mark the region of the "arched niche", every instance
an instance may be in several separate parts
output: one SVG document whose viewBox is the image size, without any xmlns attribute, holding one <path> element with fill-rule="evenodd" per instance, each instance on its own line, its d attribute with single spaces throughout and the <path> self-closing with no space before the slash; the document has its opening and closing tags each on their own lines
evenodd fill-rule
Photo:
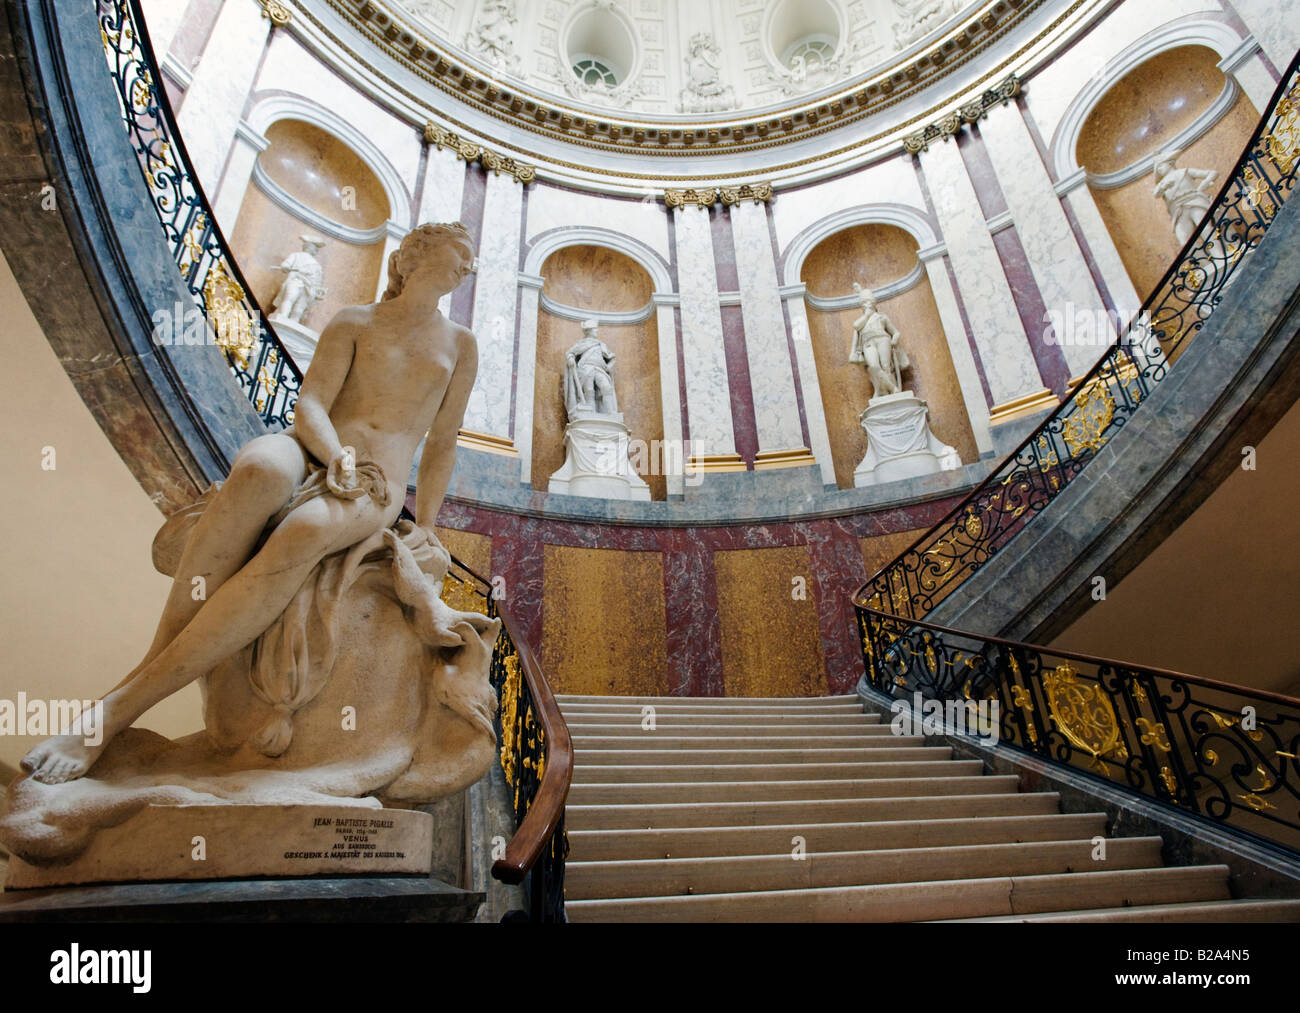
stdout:
<svg viewBox="0 0 1300 1013">
<path fill-rule="evenodd" d="M 872 223 L 853 226 L 821 240 L 804 258 L 800 279 L 807 285 L 809 325 L 837 482 L 841 488 L 852 488 L 854 471 L 867 451 L 867 439 L 858 419 L 874 392 L 865 366 L 849 362 L 854 321 L 861 313 L 860 305 L 846 298 L 854 296 L 853 282 L 877 291 L 887 289 L 878 306 L 898 328 L 912 368 L 904 373 L 904 386 L 928 402 L 933 433 L 958 450 L 964 463 L 976 461 L 979 455 L 929 279 L 918 263 L 916 238 L 896 225 Z"/>
<path fill-rule="evenodd" d="M 566 352 L 582 337 L 581 318 L 590 316 L 600 321 L 599 336 L 616 355 L 614 377 L 619 406 L 634 441 L 662 443 L 664 431 L 656 324 L 651 304 L 654 282 L 645 268 L 627 255 L 603 246 L 573 245 L 552 252 L 543 262 L 540 273 L 544 279 L 538 319 L 534 395 L 531 485 L 544 492 L 551 476 L 564 464 L 563 434 L 567 422 L 562 390 Z M 654 500 L 666 499 L 666 484 L 663 474 L 645 473 Z M 654 454 L 645 455 L 653 463 Z"/>
<path fill-rule="evenodd" d="M 341 307 L 373 302 L 382 266 L 386 223 L 392 216 L 392 207 L 384 185 L 364 159 L 333 134 L 305 121 L 281 118 L 264 130 L 269 146 L 259 155 L 253 185 L 247 188 L 231 239 L 232 248 L 260 304 L 268 311 L 284 277 L 276 268 L 287 255 L 301 248 L 300 235 L 313 233 L 327 242 L 317 255 L 324 270 L 325 298 L 310 307 L 302 324 L 319 332 Z"/>
<path fill-rule="evenodd" d="M 1092 108 L 1080 129 L 1074 156 L 1087 174 L 1089 189 L 1140 299 L 1148 297 L 1180 250 L 1165 203 L 1154 194 L 1153 156 L 1170 146 L 1181 147 L 1178 166 L 1219 171 L 1219 181 L 1208 189 L 1213 196 L 1232 170 L 1259 117 L 1249 98 L 1219 69 L 1220 54 L 1206 45 L 1183 45 L 1162 51 L 1122 75 Z"/>
</svg>

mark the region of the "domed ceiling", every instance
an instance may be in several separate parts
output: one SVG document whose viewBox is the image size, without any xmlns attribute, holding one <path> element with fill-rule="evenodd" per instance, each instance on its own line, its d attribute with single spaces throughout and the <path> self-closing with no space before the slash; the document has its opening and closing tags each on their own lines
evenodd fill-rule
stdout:
<svg viewBox="0 0 1300 1013">
<path fill-rule="evenodd" d="M 501 78 L 521 82 L 531 90 L 569 102 L 668 116 L 694 116 L 757 109 L 815 93 L 900 59 L 960 16 L 971 0 L 481 0 L 471 3 L 442 0 L 396 0 L 390 6 L 409 15 L 410 25 Z"/>
</svg>

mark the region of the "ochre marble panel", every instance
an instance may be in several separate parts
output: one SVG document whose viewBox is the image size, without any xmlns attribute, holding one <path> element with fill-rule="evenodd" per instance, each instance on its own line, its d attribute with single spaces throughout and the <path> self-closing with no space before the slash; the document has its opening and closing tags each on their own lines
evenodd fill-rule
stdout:
<svg viewBox="0 0 1300 1013">
<path fill-rule="evenodd" d="M 486 580 L 491 580 L 491 558 L 492 540 L 489 535 L 479 534 L 439 526 L 435 529 L 437 535 L 449 552 L 461 562 Z"/>
<path fill-rule="evenodd" d="M 638 309 L 650 303 L 654 281 L 638 263 L 615 251 L 593 245 L 562 248 L 547 258 L 542 269 L 545 296 L 561 304 L 595 312 L 624 312 Z M 580 323 L 539 311 L 533 423 L 532 486 L 544 491 L 550 478 L 564 463 L 563 436 L 566 418 L 562 392 L 566 351 L 582 337 Z M 662 405 L 655 315 L 632 326 L 601 326 L 599 336 L 616 355 L 614 377 L 619 405 L 633 440 L 649 442 L 663 439 Z M 662 475 L 644 475 L 654 500 L 666 499 L 666 481 Z"/>
<path fill-rule="evenodd" d="M 343 142 L 320 128 L 298 120 L 281 120 L 271 125 L 264 136 L 272 143 L 257 159 L 268 176 L 293 197 L 330 220 L 352 228 L 373 229 L 395 216 L 381 182 L 365 162 Z M 405 217 L 406 209 L 397 209 Z"/>
<path fill-rule="evenodd" d="M 956 448 L 965 464 L 979 459 L 960 387 L 928 277 L 924 277 L 914 288 L 878 306 L 899 329 L 912 368 L 904 373 L 904 386 L 928 402 L 932 429 L 939 438 Z M 832 313 L 819 311 L 808 305 L 809 324 L 838 486 L 851 489 L 855 470 L 867 451 L 867 438 L 857 418 L 874 392 L 865 366 L 847 361 L 853 338 L 852 323 L 861 314 L 858 307 Z M 907 275 L 917 264 L 915 240 L 904 229 L 877 224 L 854 227 L 827 238 L 808 255 L 801 277 L 812 294 L 828 298 L 852 294 L 855 280 L 866 287 L 886 285 Z"/>
<path fill-rule="evenodd" d="M 731 697 L 798 697 L 826 695 L 827 685 L 824 658 L 819 632 L 818 602 L 808 545 L 795 545 L 777 548 L 731 550 L 714 552 L 725 695 Z M 804 579 L 803 597 L 796 596 L 795 577 Z"/>
<path fill-rule="evenodd" d="M 276 268 L 288 255 L 301 249 L 300 235 L 316 231 L 271 202 L 256 186 L 249 185 L 231 239 L 233 252 L 260 305 L 268 314 L 285 276 Z M 303 325 L 320 332 L 341 307 L 374 303 L 383 256 L 383 241 L 367 246 L 354 246 L 330 237 L 317 255 L 324 270 L 325 298 L 310 307 L 304 317 Z"/>
<path fill-rule="evenodd" d="M 1180 246 L 1175 237 L 1165 201 L 1154 195 L 1155 177 L 1149 173 L 1122 187 L 1107 190 L 1091 188 L 1091 193 L 1139 296 L 1144 299 L 1150 295 L 1178 253 Z M 1250 100 L 1242 93 L 1229 112 L 1213 128 L 1184 151 L 1177 163 L 1180 167 L 1218 170 L 1220 179 L 1209 189 L 1215 195 L 1233 170 L 1258 121 L 1258 114 Z"/>
<path fill-rule="evenodd" d="M 542 667 L 553 690 L 559 693 L 611 695 L 667 695 L 670 689 L 667 654 L 663 557 L 660 552 L 627 551 L 545 545 L 543 549 L 543 604 Z"/>
<path fill-rule="evenodd" d="M 1117 171 L 1162 147 L 1211 105 L 1223 90 L 1226 76 L 1217 68 L 1218 54 L 1204 46 L 1185 46 L 1163 52 L 1130 71 L 1115 83 L 1092 110 L 1080 133 L 1076 152 L 1078 164 L 1097 175 Z"/>
<path fill-rule="evenodd" d="M 868 579 L 893 560 L 927 530 L 923 528 L 907 531 L 895 532 L 860 538 L 861 551 Z"/>
</svg>

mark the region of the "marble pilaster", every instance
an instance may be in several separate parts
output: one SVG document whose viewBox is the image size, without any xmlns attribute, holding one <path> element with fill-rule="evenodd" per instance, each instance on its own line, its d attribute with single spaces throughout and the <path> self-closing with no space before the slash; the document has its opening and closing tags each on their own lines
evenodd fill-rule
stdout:
<svg viewBox="0 0 1300 1013">
<path fill-rule="evenodd" d="M 514 342 L 518 284 L 523 187 L 507 173 L 487 173 L 472 322 L 479 349 L 478 376 L 467 407 L 464 428 L 481 433 L 510 438 L 510 379 L 514 370 Z"/>
<path fill-rule="evenodd" d="M 531 456 L 532 446 L 538 323 L 541 293 L 544 282 L 543 277 L 521 273 L 518 277 L 519 321 L 517 372 L 515 384 L 515 447 L 520 459 L 520 481 L 525 484 L 529 483 L 532 471 Z"/>
<path fill-rule="evenodd" d="M 216 196 L 213 209 L 218 223 L 227 235 L 232 234 L 259 155 L 269 147 L 270 142 L 241 119 L 237 127 L 226 168 L 222 178 L 220 190 Z"/>
<path fill-rule="evenodd" d="M 1094 321 L 1107 321 L 1106 310 L 1044 164 L 1018 106 L 1013 103 L 992 108 L 979 126 L 983 139 L 1043 301 L 1049 311 L 1074 319 L 1079 313 L 1090 314 Z M 1066 343 L 1073 333 L 1055 336 L 1073 376 L 1087 371 L 1114 339 L 1113 322 L 1109 328 L 1090 327 L 1086 333 L 1097 335 L 1093 344 Z M 1045 333 L 1050 321 L 1041 322 Z"/>
<path fill-rule="evenodd" d="M 1080 169 L 1057 184 L 1056 189 L 1073 213 L 1096 265 L 1109 292 L 1115 309 L 1121 318 L 1120 325 L 1124 326 L 1128 320 L 1141 306 L 1141 301 L 1086 182 L 1086 170 Z"/>
<path fill-rule="evenodd" d="M 965 304 L 970 325 L 995 405 L 1041 390 L 1043 384 L 1012 293 L 963 160 L 954 141 L 934 142 L 919 158 Z"/>
<path fill-rule="evenodd" d="M 217 193 L 228 155 L 235 141 L 237 130 L 271 27 L 258 4 L 251 2 L 223 3 L 178 117 L 178 125 L 200 182 L 208 194 Z"/>
<path fill-rule="evenodd" d="M 836 486 L 836 480 L 828 430 L 807 314 L 806 285 L 800 283 L 782 290 L 793 341 L 810 443 L 809 449 L 820 467 L 823 485 Z"/>
<path fill-rule="evenodd" d="M 448 148 L 440 148 L 430 146 L 424 181 L 424 188 L 417 222 L 412 224 L 454 222 L 460 220 L 467 164 Z M 438 304 L 445 316 L 450 314 L 452 296 L 449 292 Z"/>
<path fill-rule="evenodd" d="M 714 455 L 735 454 L 735 441 L 713 245 L 708 210 L 692 205 L 675 208 L 676 254 L 682 323 L 682 351 L 685 369 L 686 397 L 693 454 Z"/>
<path fill-rule="evenodd" d="M 759 452 L 802 448 L 803 440 L 789 347 L 765 205 L 752 201 L 744 201 L 729 208 L 747 354 L 757 430 Z"/>
<path fill-rule="evenodd" d="M 672 449 L 681 448 L 680 460 L 685 462 L 690 453 L 683 443 L 682 408 L 682 392 L 679 378 L 676 328 L 677 298 L 669 294 L 656 292 L 651 295 L 656 307 L 656 324 L 664 445 Z M 674 474 L 671 469 L 665 469 L 666 492 L 669 497 L 684 495 L 684 475 L 680 472 Z"/>
</svg>

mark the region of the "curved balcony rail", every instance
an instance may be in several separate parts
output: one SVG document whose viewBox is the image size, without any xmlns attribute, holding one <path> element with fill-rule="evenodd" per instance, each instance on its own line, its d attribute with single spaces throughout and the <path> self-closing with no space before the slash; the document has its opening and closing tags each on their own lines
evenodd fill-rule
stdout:
<svg viewBox="0 0 1300 1013">
<path fill-rule="evenodd" d="M 912 619 L 922 619 L 987 562 L 1066 488 L 1140 407 L 1209 318 L 1293 190 L 1300 161 L 1300 79 L 1298 58 L 1288 68 L 1264 118 L 1201 224 L 1135 318 L 1063 402 L 990 476 L 950 511 L 943 520 L 872 577 L 855 595 L 859 603 Z"/>
<path fill-rule="evenodd" d="M 252 295 L 194 173 L 171 108 L 158 82 L 159 68 L 137 0 L 96 0 L 103 44 L 125 124 L 161 226 L 180 273 L 227 358 L 236 379 L 265 424 L 274 431 L 291 424 L 302 374 Z M 160 344 L 183 343 L 192 338 L 184 321 L 167 317 L 156 321 L 154 340 Z"/>
<path fill-rule="evenodd" d="M 226 357 L 237 382 L 271 431 L 290 425 L 303 375 L 262 311 L 235 260 L 195 175 L 169 103 L 158 84 L 158 65 L 137 0 L 96 0 L 102 39 L 124 123 L 177 268 Z M 529 881 L 530 919 L 537 921 L 564 921 L 563 878 L 568 845 L 564 829 L 564 809 L 574 760 L 568 731 L 536 657 L 518 634 L 519 623 L 495 597 L 488 582 L 455 559 L 444 585 L 443 598 L 455 607 L 501 617 L 503 626 L 493 652 L 490 678 L 499 698 L 496 719 L 501 764 L 512 799 L 518 829 L 491 870 L 496 879 L 513 884 Z M 186 341 L 189 336 L 184 321 L 158 320 L 153 339 L 160 344 Z"/>
<path fill-rule="evenodd" d="M 1018 750 L 1082 771 L 1179 811 L 1291 852 L 1300 854 L 1300 700 L 1186 675 L 945 628 L 922 620 L 984 565 L 1071 483 L 1141 406 L 1204 325 L 1292 192 L 1300 162 L 1300 59 L 1299 55 L 1287 69 L 1256 132 L 1193 236 L 1127 329 L 1067 398 L 997 469 L 938 524 L 872 577 L 854 596 L 868 684 L 885 698 L 912 700 L 913 721 L 933 711 L 936 727 L 983 718 L 982 734 Z"/>
</svg>

